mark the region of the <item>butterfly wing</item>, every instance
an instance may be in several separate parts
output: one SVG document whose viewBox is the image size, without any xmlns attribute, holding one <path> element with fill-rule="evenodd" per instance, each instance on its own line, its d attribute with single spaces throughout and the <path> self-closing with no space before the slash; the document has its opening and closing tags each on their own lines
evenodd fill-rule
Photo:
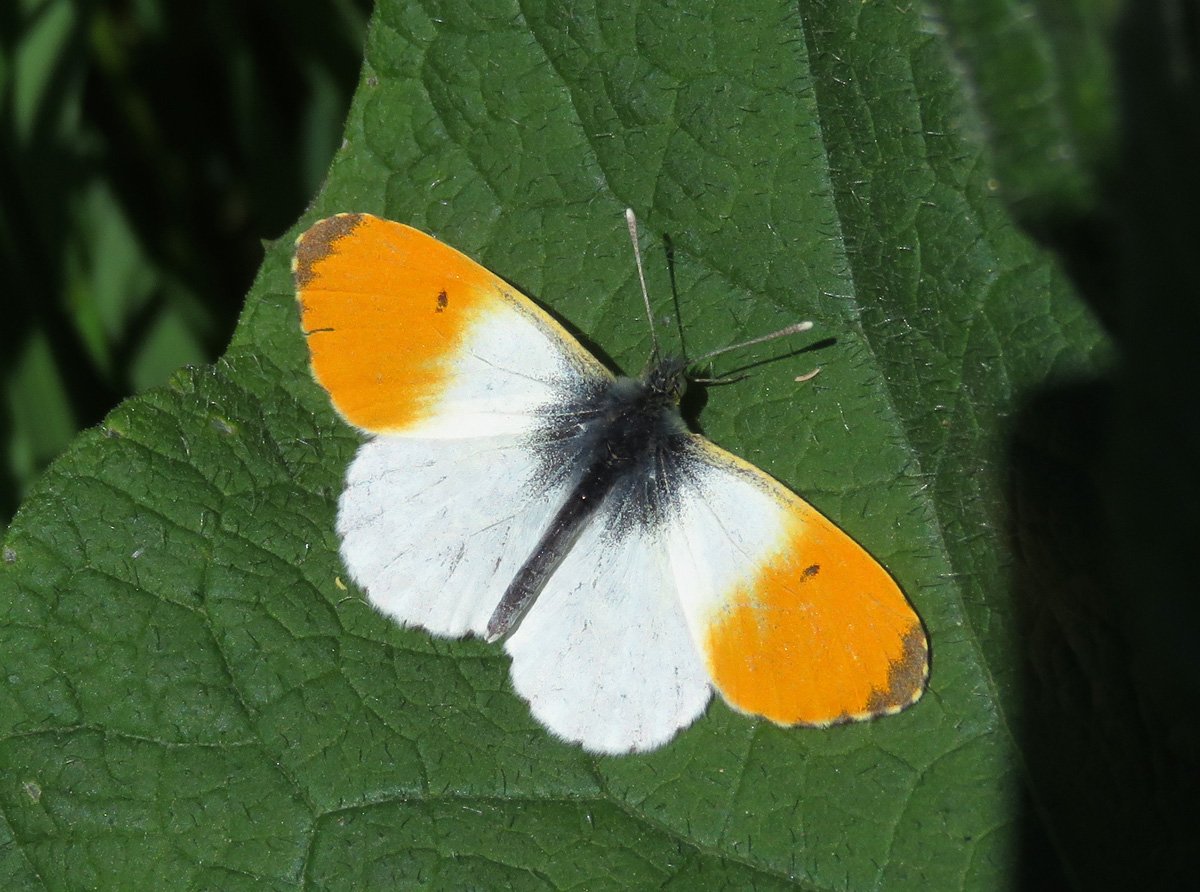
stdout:
<svg viewBox="0 0 1200 892">
<path fill-rule="evenodd" d="M 298 239 L 293 270 L 314 376 L 329 393 L 336 409 L 350 423 L 370 433 L 449 438 L 527 433 L 532 421 L 591 387 L 601 387 L 612 380 L 612 374 L 542 309 L 491 272 L 435 238 L 405 225 L 363 214 L 342 214 L 318 222 Z"/>
<path fill-rule="evenodd" d="M 492 610 L 570 489 L 573 456 L 568 445 L 556 445 L 573 409 L 610 383 L 613 377 L 554 320 L 508 284 L 458 252 L 416 229 L 367 215 L 351 214 L 321 220 L 298 239 L 293 276 L 314 374 L 346 421 L 375 436 L 361 447 L 349 469 L 336 520 L 346 566 L 376 607 L 406 625 L 418 625 L 440 635 L 482 634 Z"/>
<path fill-rule="evenodd" d="M 893 579 L 861 546 L 796 495 L 758 469 L 694 434 L 675 476 L 668 546 L 673 575 L 695 643 L 718 691 L 733 708 L 785 725 L 823 726 L 899 712 L 922 696 L 928 673 L 927 639 L 919 618 Z"/>
<path fill-rule="evenodd" d="M 712 694 L 708 672 L 692 641 L 670 566 L 665 527 L 644 515 L 644 504 L 609 495 L 504 645 L 512 659 L 511 677 L 515 690 L 529 702 L 533 715 L 554 734 L 594 752 L 613 754 L 652 750 L 668 741 L 678 729 L 691 723 L 702 713 Z"/>
</svg>

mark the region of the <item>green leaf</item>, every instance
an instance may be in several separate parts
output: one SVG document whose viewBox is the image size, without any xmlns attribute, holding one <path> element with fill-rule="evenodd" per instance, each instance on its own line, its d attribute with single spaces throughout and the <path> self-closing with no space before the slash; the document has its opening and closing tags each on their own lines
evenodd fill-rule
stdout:
<svg viewBox="0 0 1200 892">
<path fill-rule="evenodd" d="M 12 523 L 0 563 L 0 645 L 6 682 L 0 693 L 0 871 L 10 887 L 197 888 L 633 888 L 637 887 L 1006 888 L 1031 875 L 1088 886 L 1128 869 L 1133 857 L 1096 858 L 1094 773 L 1072 776 L 1037 729 L 1056 704 L 1079 717 L 1069 680 L 1042 671 L 1077 627 L 1037 612 L 1029 571 L 1060 566 L 1022 538 L 1046 519 L 1022 514 L 1013 498 L 1030 492 L 1013 444 L 1045 444 L 1025 423 L 1034 396 L 1103 373 L 1109 345 L 1057 264 L 1014 225 L 1005 196 L 1036 224 L 1045 206 L 1086 208 L 1095 193 L 1093 171 L 1068 151 L 1083 132 L 1110 141 L 1101 13 L 1081 10 L 1066 24 L 997 3 L 945 2 L 939 18 L 886 3 L 470 6 L 380 2 L 342 149 L 311 214 L 269 250 L 228 353 L 213 367 L 179 372 L 170 386 L 128 401 L 55 463 Z M 332 519 L 341 476 L 358 443 L 309 376 L 288 273 L 292 237 L 321 215 L 365 210 L 415 224 L 471 255 L 545 304 L 623 369 L 638 372 L 649 347 L 621 212 L 628 205 L 641 216 L 645 244 L 670 237 L 681 326 L 692 354 L 804 318 L 816 320 L 821 349 L 777 358 L 734 386 L 709 389 L 701 422 L 709 436 L 795 487 L 885 562 L 922 613 L 934 645 L 931 688 L 919 705 L 895 718 L 821 731 L 781 729 L 734 714 L 720 702 L 670 745 L 644 757 L 596 758 L 549 738 L 510 689 L 501 648 L 397 629 L 344 587 Z M 661 312 L 672 307 L 665 252 L 647 248 L 649 279 Z M 1129 752 L 1120 736 L 1097 764 L 1115 770 Z M 1094 64 L 1066 64 L 1059 47 L 1086 45 Z M 1071 639 L 1085 663 L 1097 650 L 1090 632 Z M 809 385 L 792 381 L 818 364 L 823 372 Z"/>
</svg>

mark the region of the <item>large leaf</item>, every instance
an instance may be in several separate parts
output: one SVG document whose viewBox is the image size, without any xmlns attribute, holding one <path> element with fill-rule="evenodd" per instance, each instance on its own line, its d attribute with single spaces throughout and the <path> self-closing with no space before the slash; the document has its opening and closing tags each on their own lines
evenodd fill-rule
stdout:
<svg viewBox="0 0 1200 892">
<path fill-rule="evenodd" d="M 946 2 L 936 18 L 890 3 L 526 4 L 523 8 L 381 1 L 342 149 L 313 212 L 270 249 L 231 347 L 216 367 L 181 372 L 170 387 L 125 403 L 54 466 L 14 521 L 3 552 L 0 735 L 1 871 L 10 886 L 176 888 L 602 887 L 1004 888 L 1031 871 L 1084 884 L 1115 875 L 1087 832 L 1094 773 L 1074 777 L 1037 734 L 1038 722 L 1072 691 L 1038 659 L 1054 659 L 1067 632 L 1031 609 L 1026 524 L 1008 496 L 1034 491 L 1010 467 L 1024 405 L 1046 388 L 1098 374 L 1106 340 L 1055 264 L 1015 227 L 1007 208 L 1085 207 L 1094 186 L 1073 148 L 1107 137 L 1102 43 L 1097 12 L 1048 23 L 1003 3 Z M 625 370 L 639 371 L 649 345 L 620 212 L 627 204 L 671 244 L 681 323 L 692 353 L 812 317 L 826 345 L 764 365 L 737 385 L 710 389 L 701 422 L 709 435 L 799 489 L 886 563 L 919 608 L 934 643 L 931 689 L 920 705 L 893 719 L 823 731 L 783 730 L 736 715 L 720 703 L 672 744 L 648 756 L 598 759 L 549 738 L 510 689 L 500 648 L 397 629 L 343 586 L 332 523 L 340 477 L 357 443 L 309 376 L 287 269 L 292 236 L 323 214 L 371 210 L 430 230 L 536 296 Z M 672 293 L 662 250 L 648 252 L 652 292 L 666 309 Z M 1119 734 L 1097 763 L 1118 766 L 1128 753 Z M 1093 54 L 1093 66 L 1061 63 L 1076 42 Z M 1031 566 L 1052 576 L 1057 557 L 1049 547 Z M 791 380 L 817 363 L 824 369 L 811 385 Z M 1030 627 L 1041 632 L 1040 648 L 1022 644 Z"/>
</svg>

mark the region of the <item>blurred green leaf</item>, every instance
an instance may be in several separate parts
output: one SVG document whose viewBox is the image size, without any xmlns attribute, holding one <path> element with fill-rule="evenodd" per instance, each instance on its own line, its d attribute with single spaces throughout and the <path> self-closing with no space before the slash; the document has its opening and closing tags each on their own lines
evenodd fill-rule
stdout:
<svg viewBox="0 0 1200 892">
<path fill-rule="evenodd" d="M 60 89 L 58 82 L 66 70 L 78 69 L 78 64 L 69 56 L 78 27 L 77 8 L 67 0 L 46 0 L 39 2 L 24 1 L 15 5 L 28 27 L 13 54 L 7 85 L 11 91 L 11 118 L 14 134 L 21 143 L 28 144 L 36 138 L 36 132 Z M 61 107 L 71 118 L 78 113 L 77 105 L 71 103 Z"/>
<path fill-rule="evenodd" d="M 74 432 L 74 420 L 62 380 L 58 374 L 49 345 L 44 337 L 36 336 L 27 339 L 22 349 L 8 361 L 11 365 L 6 383 L 5 403 L 15 432 L 10 449 L 10 462 L 14 473 L 21 476 L 32 475 L 36 469 L 52 459 Z"/>
<path fill-rule="evenodd" d="M 0 567 L 2 825 L 11 838 L 0 867 L 15 885 L 202 888 L 613 887 L 1007 888 L 1030 878 L 1091 888 L 1141 877 L 1137 845 L 1154 836 L 1175 852 L 1165 810 L 1104 814 L 1103 771 L 1125 795 L 1125 766 L 1145 741 L 1102 727 L 1104 745 L 1078 774 L 1043 731 L 1083 727 L 1093 706 L 1061 658 L 1087 665 L 1085 680 L 1136 708 L 1127 671 L 1086 616 L 1058 614 L 1061 569 L 1082 545 L 1038 497 L 1060 466 L 1039 461 L 1062 428 L 1030 408 L 1042 394 L 1102 375 L 1110 346 L 1054 261 L 1016 228 L 1008 212 L 1005 171 L 1024 171 L 1013 202 L 1035 218 L 1045 189 L 1076 211 L 1094 196 L 1094 174 L 1078 159 L 1104 157 L 1103 147 L 1047 157 L 1037 146 L 1076 145 L 1081 131 L 1111 140 L 1100 97 L 1110 95 L 1101 14 L 1081 7 L 1068 25 L 994 2 L 976 19 L 947 2 L 942 19 L 891 4 L 531 5 L 501 9 L 449 2 L 434 9 L 386 0 L 377 7 L 345 142 L 313 211 L 268 253 L 228 352 L 215 366 L 178 374 L 170 386 L 125 403 L 52 468 L 12 524 Z M 291 237 L 323 214 L 376 211 L 432 231 L 537 297 L 627 370 L 638 371 L 648 347 L 620 212 L 627 204 L 672 245 L 682 326 L 693 353 L 808 317 L 833 344 L 767 364 L 737 386 L 711 389 L 701 421 L 710 436 L 799 489 L 886 563 L 921 610 L 934 642 L 931 690 L 917 707 L 893 719 L 823 731 L 782 730 L 736 715 L 719 703 L 668 747 L 647 756 L 597 759 L 550 739 L 511 692 L 500 648 L 399 630 L 342 587 L 332 513 L 341 475 L 357 444 L 308 375 L 288 274 Z M 651 290 L 665 312 L 672 294 L 662 252 L 649 251 Z M 1015 120 L 1031 132 L 1018 148 L 988 133 Z M 1070 67 L 1056 52 L 1083 43 L 1093 64 Z M 811 385 L 792 383 L 816 362 L 825 370 Z M 1086 122 L 1072 131 L 1047 104 Z"/>
</svg>

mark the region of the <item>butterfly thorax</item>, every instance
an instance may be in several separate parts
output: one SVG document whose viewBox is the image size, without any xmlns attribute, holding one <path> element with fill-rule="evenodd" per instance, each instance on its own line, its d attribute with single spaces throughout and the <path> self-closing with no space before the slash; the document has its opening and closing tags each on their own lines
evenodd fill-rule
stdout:
<svg viewBox="0 0 1200 892">
<path fill-rule="evenodd" d="M 680 358 L 668 358 L 654 363 L 641 378 L 619 376 L 599 398 L 589 432 L 599 447 L 596 458 L 602 464 L 617 470 L 640 463 L 649 458 L 674 436 L 687 434 L 687 430 L 679 411 L 679 403 L 686 388 L 685 361 Z"/>
</svg>

